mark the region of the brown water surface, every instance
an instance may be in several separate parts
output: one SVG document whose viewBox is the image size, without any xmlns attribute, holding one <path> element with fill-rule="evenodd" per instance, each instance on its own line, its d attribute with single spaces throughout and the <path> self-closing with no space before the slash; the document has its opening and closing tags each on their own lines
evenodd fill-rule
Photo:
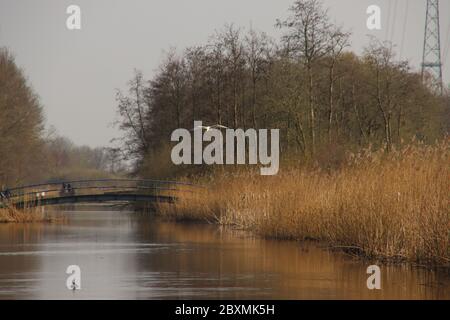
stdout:
<svg viewBox="0 0 450 320">
<path fill-rule="evenodd" d="M 69 222 L 62 224 L 0 224 L 0 299 L 226 299 L 450 299 L 450 280 L 448 274 L 407 266 L 381 266 L 382 290 L 368 290 L 366 269 L 371 262 L 354 259 L 342 253 L 331 252 L 314 244 L 259 239 L 243 232 L 232 231 L 214 226 L 168 223 L 159 221 L 148 215 L 126 212 L 100 211 L 75 211 L 65 212 Z M 81 290 L 73 292 L 66 288 L 66 268 L 70 265 L 78 265 L 81 269 Z"/>
</svg>

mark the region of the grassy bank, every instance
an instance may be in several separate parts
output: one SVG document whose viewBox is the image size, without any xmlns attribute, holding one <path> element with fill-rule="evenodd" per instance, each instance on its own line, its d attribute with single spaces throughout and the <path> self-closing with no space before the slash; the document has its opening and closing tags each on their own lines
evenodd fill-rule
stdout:
<svg viewBox="0 0 450 320">
<path fill-rule="evenodd" d="M 16 223 L 39 222 L 51 222 L 55 220 L 54 218 L 46 214 L 37 208 L 32 208 L 20 210 L 10 207 L 5 208 L 0 208 L 0 223 Z"/>
<path fill-rule="evenodd" d="M 449 240 L 450 218 L 449 193 L 450 189 L 450 144 L 448 140 L 434 146 L 411 146 L 391 153 L 366 151 L 350 156 L 347 162 L 331 172 L 319 169 L 303 168 L 299 166 L 284 167 L 276 177 L 262 177 L 253 172 L 246 171 L 230 174 L 223 173 L 201 178 L 199 182 L 209 186 L 201 192 L 184 194 L 175 206 L 161 205 L 161 214 L 167 218 L 181 220 L 200 220 L 243 228 L 265 237 L 300 240 L 311 239 L 322 241 L 335 247 L 351 250 L 361 255 L 391 260 L 404 260 L 432 265 L 450 266 Z"/>
</svg>

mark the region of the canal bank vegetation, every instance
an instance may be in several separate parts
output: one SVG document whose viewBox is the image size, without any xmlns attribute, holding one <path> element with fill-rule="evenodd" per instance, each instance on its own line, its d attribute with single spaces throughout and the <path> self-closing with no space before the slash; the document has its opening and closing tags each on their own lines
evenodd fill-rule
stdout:
<svg viewBox="0 0 450 320">
<path fill-rule="evenodd" d="M 0 223 L 19 223 L 42 222 L 52 222 L 56 221 L 55 218 L 43 212 L 41 208 L 37 208 L 19 209 L 12 207 L 4 207 L 0 209 Z"/>
<path fill-rule="evenodd" d="M 331 246 L 369 257 L 397 261 L 406 261 L 450 267 L 450 254 L 449 250 L 450 210 L 448 194 L 450 187 L 450 139 L 431 146 L 416 144 L 386 153 L 383 149 L 376 151 L 366 149 L 354 154 L 349 154 L 346 162 L 333 171 L 292 165 L 284 168 L 276 177 L 262 177 L 249 169 L 216 172 L 199 178 L 198 182 L 207 186 L 202 191 L 182 195 L 174 205 L 160 205 L 159 212 L 163 217 L 180 221 L 200 221 L 232 226 L 252 231 L 261 236 L 279 239 L 302 240 L 310 239 L 325 242 Z"/>
<path fill-rule="evenodd" d="M 41 150 L 43 143 L 43 112 L 37 96 L 27 82 L 23 71 L 18 68 L 11 53 L 6 48 L 0 48 L 0 188 L 11 181 L 25 177 L 29 177 L 31 179 L 38 178 L 40 170 L 41 160 Z"/>
</svg>

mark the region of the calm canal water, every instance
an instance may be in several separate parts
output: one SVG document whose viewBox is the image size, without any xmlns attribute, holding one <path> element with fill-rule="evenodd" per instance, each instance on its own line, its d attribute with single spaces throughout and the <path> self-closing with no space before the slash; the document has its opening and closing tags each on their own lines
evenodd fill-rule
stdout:
<svg viewBox="0 0 450 320">
<path fill-rule="evenodd" d="M 61 224 L 0 224 L 0 299 L 338 299 L 450 299 L 450 280 L 449 275 L 405 266 L 382 266 L 382 290 L 369 291 L 366 286 L 366 268 L 370 263 L 352 258 L 342 253 L 331 252 L 314 244 L 266 240 L 253 237 L 249 234 L 220 228 L 216 226 L 169 223 L 159 221 L 147 215 L 126 212 L 102 211 L 67 211 L 68 222 Z M 81 269 L 81 290 L 73 292 L 66 288 L 66 268 L 70 265 L 78 265 Z"/>
</svg>

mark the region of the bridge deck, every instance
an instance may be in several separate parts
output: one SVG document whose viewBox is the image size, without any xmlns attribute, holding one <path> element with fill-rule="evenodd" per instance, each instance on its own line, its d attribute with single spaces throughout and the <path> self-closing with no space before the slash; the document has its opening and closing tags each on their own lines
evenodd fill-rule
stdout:
<svg viewBox="0 0 450 320">
<path fill-rule="evenodd" d="M 177 198 L 177 194 L 181 192 L 193 192 L 192 188 L 199 188 L 196 185 L 171 181 L 149 180 L 115 179 L 104 179 L 100 180 L 83 180 L 46 183 L 20 187 L 4 191 L 3 195 L 7 194 L 0 202 L 18 207 L 32 207 L 75 203 L 112 202 L 156 202 L 173 203 Z"/>
</svg>

